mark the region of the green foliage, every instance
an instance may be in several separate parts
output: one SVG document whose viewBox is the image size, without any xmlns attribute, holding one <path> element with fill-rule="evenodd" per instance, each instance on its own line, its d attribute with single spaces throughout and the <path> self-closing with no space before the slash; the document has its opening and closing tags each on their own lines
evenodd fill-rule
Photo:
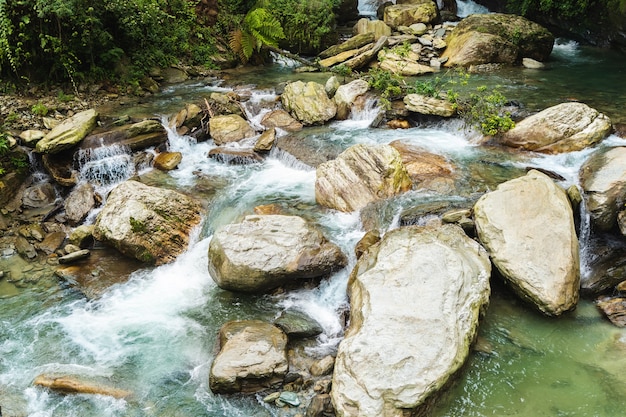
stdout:
<svg viewBox="0 0 626 417">
<path fill-rule="evenodd" d="M 512 12 L 527 16 L 535 14 L 546 14 L 563 19 L 584 18 L 587 14 L 594 3 L 590 0 L 567 0 L 563 1 L 559 0 L 509 0 L 507 6 Z M 603 2 L 608 4 L 610 0 Z"/>
<path fill-rule="evenodd" d="M 242 62 L 247 62 L 255 52 L 260 52 L 261 48 L 265 45 L 274 47 L 278 46 L 278 41 L 285 38 L 283 30 L 279 21 L 266 8 L 256 8 L 247 13 L 243 21 L 243 27 L 231 33 L 229 44 L 231 48 L 240 58 Z"/>
<path fill-rule="evenodd" d="M 495 136 L 503 133 L 513 128 L 515 124 L 511 118 L 510 113 L 502 111 L 503 106 L 506 104 L 507 100 L 497 86 L 490 91 L 488 91 L 486 86 L 477 87 L 475 92 L 471 93 L 467 99 L 459 106 L 459 111 L 467 124 L 472 126 L 479 130 L 482 134 L 489 136 Z"/>
<path fill-rule="evenodd" d="M 38 102 L 31 107 L 31 112 L 34 114 L 38 116 L 45 116 L 48 114 L 49 110 L 47 106 L 40 102 Z"/>
<path fill-rule="evenodd" d="M 95 2 L 88 0 L 0 0 L 0 77 L 7 76 L 35 81 L 70 81 L 74 83 L 85 78 L 98 78 L 135 77 L 145 74 L 154 66 L 166 66 L 183 59 L 199 63 L 207 62 L 214 51 L 215 44 L 208 29 L 198 24 L 195 13 L 196 1 L 182 0 L 108 0 L 104 2 Z M 130 70 L 125 73 L 116 72 L 121 60 L 128 63 Z"/>
<path fill-rule="evenodd" d="M 305 52 L 309 53 L 318 51 L 324 46 L 324 42 L 332 32 L 336 24 L 334 9 L 339 6 L 342 0 L 260 0 L 256 6 L 267 8 L 280 22 L 285 32 L 285 44 L 295 52 L 301 53 Z"/>
<path fill-rule="evenodd" d="M 404 82 L 402 77 L 390 71 L 385 70 L 378 67 L 370 69 L 365 77 L 370 87 L 380 93 L 380 101 L 384 108 L 388 109 L 390 108 L 391 100 L 399 96 L 403 93 L 402 85 Z"/>
</svg>

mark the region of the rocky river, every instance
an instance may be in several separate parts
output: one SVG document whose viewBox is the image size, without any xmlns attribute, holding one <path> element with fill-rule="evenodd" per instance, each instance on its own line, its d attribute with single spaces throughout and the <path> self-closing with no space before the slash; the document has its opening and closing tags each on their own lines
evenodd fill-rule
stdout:
<svg viewBox="0 0 626 417">
<path fill-rule="evenodd" d="M 425 117 L 395 111 L 393 115 L 409 124 L 395 130 L 380 121 L 384 112 L 375 94 L 365 91 L 346 105 L 344 117 L 323 116 L 334 101 L 319 110 L 324 122 L 302 113 L 285 98 L 290 92 L 306 97 L 314 82 L 324 92 L 330 73 L 295 73 L 292 62 L 264 68 L 246 68 L 168 85 L 140 102 L 93 106 L 92 110 L 72 112 L 92 127 L 80 144 L 47 156 L 49 143 L 39 141 L 31 158 L 33 170 L 20 193 L 3 207 L 0 219 L 0 405 L 3 416 L 236 416 L 409 415 L 411 409 L 428 416 L 616 416 L 623 411 L 626 333 L 597 309 L 601 301 L 619 300 L 624 260 L 624 139 L 618 129 L 626 122 L 624 56 L 558 39 L 543 69 L 505 67 L 473 74 L 467 88 L 499 85 L 518 110 L 517 129 L 557 120 L 575 133 L 555 144 L 524 142 L 512 131 L 499 143 L 488 141 L 457 118 Z M 64 258 L 85 249 L 84 258 Z"/>
</svg>

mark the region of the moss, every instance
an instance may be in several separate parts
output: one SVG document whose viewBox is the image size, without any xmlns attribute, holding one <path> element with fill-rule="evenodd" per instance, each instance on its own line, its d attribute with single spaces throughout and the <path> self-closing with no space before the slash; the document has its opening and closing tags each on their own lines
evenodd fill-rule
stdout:
<svg viewBox="0 0 626 417">
<path fill-rule="evenodd" d="M 131 230 L 135 233 L 146 233 L 148 230 L 147 226 L 143 221 L 135 219 L 132 215 L 129 219 L 129 222 L 131 226 Z"/>
</svg>

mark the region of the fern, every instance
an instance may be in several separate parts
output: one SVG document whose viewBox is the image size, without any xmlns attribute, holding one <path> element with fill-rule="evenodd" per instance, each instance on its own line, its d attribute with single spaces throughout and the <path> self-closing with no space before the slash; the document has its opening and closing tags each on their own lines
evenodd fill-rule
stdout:
<svg viewBox="0 0 626 417">
<path fill-rule="evenodd" d="M 261 48 L 265 45 L 274 47 L 278 46 L 278 41 L 285 38 L 284 32 L 280 23 L 266 8 L 257 8 L 252 10 L 245 16 L 242 29 L 231 32 L 229 42 L 229 46 L 239 57 L 242 62 L 246 63 L 255 52 L 260 52 Z"/>
</svg>

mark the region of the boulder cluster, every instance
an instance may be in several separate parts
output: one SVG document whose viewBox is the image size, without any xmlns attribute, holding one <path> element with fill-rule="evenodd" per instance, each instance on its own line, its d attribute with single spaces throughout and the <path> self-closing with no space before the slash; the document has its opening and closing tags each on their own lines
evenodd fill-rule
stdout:
<svg viewBox="0 0 626 417">
<path fill-rule="evenodd" d="M 491 277 L 497 272 L 523 300 L 545 315 L 558 316 L 575 309 L 582 289 L 596 295 L 619 284 L 623 275 L 613 273 L 581 283 L 578 236 L 576 232 L 577 208 L 583 200 L 595 229 L 626 234 L 626 147 L 616 147 L 592 153 L 580 171 L 580 187 L 566 188 L 545 172 L 531 170 L 484 193 L 469 208 L 424 208 L 431 220 L 424 225 L 404 225 L 388 232 L 366 217 L 381 203 L 419 189 L 453 194 L 458 168 L 445 158 L 398 140 L 388 144 L 351 146 L 339 154 L 326 157 L 311 155 L 299 159 L 316 170 L 315 200 L 324 209 L 360 213 L 365 236 L 350 255 L 325 237 L 321 227 L 302 217 L 286 214 L 272 205 L 256 207 L 256 213 L 216 229 L 208 249 L 208 273 L 222 290 L 255 294 L 273 293 L 315 284 L 348 266 L 349 325 L 335 355 L 315 359 L 300 373 L 291 372 L 293 357 L 290 347 L 294 341 L 314 337 L 322 331 L 318 322 L 298 311 L 289 311 L 272 322 L 253 320 L 226 322 L 219 331 L 218 352 L 210 368 L 209 388 L 216 393 L 263 393 L 268 404 L 300 406 L 296 391 L 314 385 L 306 416 L 402 416 L 423 411 L 464 365 L 476 336 L 480 318 L 489 303 Z M 62 226 L 45 231 L 35 226 L 21 228 L 14 247 L 23 257 L 34 259 L 40 251 L 58 254 L 58 263 L 75 263 L 87 257 L 95 239 L 140 262 L 156 265 L 170 262 L 187 249 L 193 230 L 202 223 L 203 202 L 179 191 L 152 186 L 130 178 L 142 164 L 167 172 L 184 163 L 181 153 L 168 151 L 167 134 L 170 129 L 199 140 L 212 140 L 216 146 L 207 156 L 226 163 L 259 163 L 272 150 L 290 152 L 295 132 L 336 119 L 348 119 L 371 93 L 367 82 L 356 79 L 342 85 L 335 75 L 325 84 L 300 81 L 289 82 L 277 98 L 267 103 L 263 119 L 253 123 L 243 110 L 244 93 L 213 93 L 201 103 L 188 104 L 165 122 L 149 119 L 116 125 L 104 123 L 93 108 L 77 113 L 44 132 L 24 132 L 21 143 L 32 148 L 53 180 L 68 191 L 60 202 L 51 186 L 27 183 L 14 206 L 40 209 Z M 549 56 L 554 39 L 548 31 L 520 17 L 495 14 L 469 17 L 456 25 L 436 24 L 441 15 L 434 1 L 400 1 L 385 8 L 382 22 L 358 21 L 354 37 L 321 55 L 320 66 L 362 68 L 376 60 L 381 67 L 407 76 L 435 71 L 442 65 L 450 66 L 489 63 L 519 64 L 525 58 L 541 61 Z M 612 130 L 610 118 L 584 104 L 571 102 L 556 105 L 518 122 L 514 129 L 490 140 L 492 144 L 523 152 L 563 153 L 588 149 L 603 140 Z M 80 176 L 76 161 L 88 161 L 90 154 L 121 147 L 132 153 L 129 178 L 102 196 Z M 450 118 L 455 112 L 447 102 L 410 94 L 402 100 L 407 112 Z M 601 300 L 618 325 L 625 326 L 622 297 Z M 36 384 L 68 390 L 76 383 L 62 379 L 41 377 Z M 91 225 L 81 225 L 96 206 L 101 210 Z M 64 265 L 57 275 L 79 282 Z M 107 387 L 103 395 L 126 396 Z M 15 195 L 6 194 L 5 201 L 15 201 Z M 99 392 L 89 385 L 82 392 Z M 73 247 L 63 246 L 68 238 Z"/>
</svg>

